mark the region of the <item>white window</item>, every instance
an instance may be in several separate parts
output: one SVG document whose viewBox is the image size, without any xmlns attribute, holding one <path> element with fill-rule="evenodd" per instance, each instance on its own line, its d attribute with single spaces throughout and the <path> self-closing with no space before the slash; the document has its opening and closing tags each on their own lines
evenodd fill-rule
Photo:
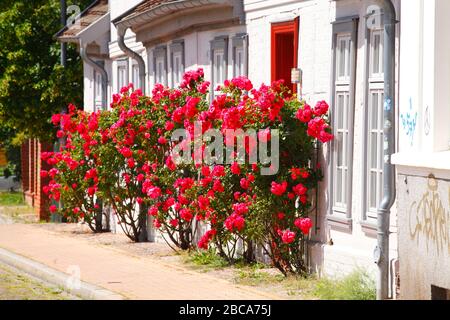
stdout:
<svg viewBox="0 0 450 320">
<path fill-rule="evenodd" d="M 349 173 L 349 123 L 350 101 L 350 84 L 351 74 L 350 70 L 351 34 L 338 34 L 336 40 L 336 71 L 334 121 L 334 126 L 336 134 L 336 139 L 334 143 L 334 170 L 333 175 L 334 179 L 333 190 L 334 211 L 338 211 L 346 212 L 348 204 L 348 184 L 349 182 L 347 178 Z"/>
<path fill-rule="evenodd" d="M 211 75 L 212 83 L 212 97 L 216 92 L 216 88 L 224 83 L 227 78 L 228 56 L 228 37 L 219 37 L 214 39 L 211 43 L 211 65 L 212 77 Z"/>
<path fill-rule="evenodd" d="M 181 52 L 176 52 L 178 53 L 174 53 L 173 60 L 173 79 L 174 87 L 177 87 L 180 83 L 182 79 L 184 70 L 182 60 L 182 56 Z"/>
<path fill-rule="evenodd" d="M 102 109 L 103 108 L 103 104 L 102 85 L 102 78 L 101 74 L 94 70 L 94 112 Z"/>
<path fill-rule="evenodd" d="M 117 92 L 119 92 L 123 87 L 128 86 L 129 82 L 128 77 L 128 61 L 126 60 L 121 60 L 117 61 Z"/>
<path fill-rule="evenodd" d="M 185 69 L 184 62 L 184 42 L 179 40 L 173 42 L 170 48 L 171 52 L 171 82 L 172 87 L 178 87 L 182 80 Z"/>
<path fill-rule="evenodd" d="M 221 49 L 219 49 L 214 51 L 214 86 L 216 87 L 219 85 L 223 84 L 224 81 L 226 77 L 225 73 L 224 58 L 225 52 Z"/>
<path fill-rule="evenodd" d="M 333 78 L 331 116 L 332 126 L 334 131 L 335 137 L 331 144 L 332 148 L 329 175 L 330 179 L 330 208 L 328 218 L 331 226 L 346 227 L 351 227 L 352 214 L 351 209 L 352 198 L 353 134 L 354 121 L 355 89 L 356 47 L 357 31 L 358 19 L 349 19 L 333 23 Z"/>
<path fill-rule="evenodd" d="M 154 76 L 155 84 L 161 84 L 165 86 L 167 86 L 167 50 L 166 45 L 162 47 L 156 48 L 154 51 Z"/>
<path fill-rule="evenodd" d="M 383 78 L 383 54 L 384 56 L 383 48 L 384 32 L 380 29 L 369 31 L 370 35 L 370 55 L 369 59 L 370 77 L 373 78 Z"/>
<path fill-rule="evenodd" d="M 243 76 L 244 74 L 244 49 L 242 48 L 236 48 L 235 55 L 236 53 L 236 60 L 235 64 L 234 71 L 235 76 Z"/>
<path fill-rule="evenodd" d="M 335 74 L 333 120 L 333 127 L 335 131 L 335 140 L 333 144 L 333 184 L 332 188 L 333 200 L 333 212 L 347 214 L 349 207 L 349 184 L 352 184 L 349 180 L 349 175 L 351 159 L 350 148 L 353 143 L 353 137 L 350 137 L 349 130 L 352 125 L 350 117 L 351 113 L 353 112 L 350 99 L 351 91 L 351 44 L 352 34 L 336 34 L 335 63 Z"/>
<path fill-rule="evenodd" d="M 164 63 L 164 58 L 162 57 L 160 57 L 156 59 L 156 83 L 163 84 L 164 84 L 164 76 L 165 72 Z"/>
<path fill-rule="evenodd" d="M 246 76 L 247 74 L 246 70 L 247 60 L 247 34 L 238 34 L 233 39 L 233 77 Z"/>
<path fill-rule="evenodd" d="M 339 88 L 336 90 L 344 90 L 342 91 L 336 91 L 335 116 L 334 126 L 336 134 L 336 138 L 334 143 L 334 147 L 335 161 L 333 178 L 334 176 L 333 194 L 334 210 L 343 212 L 347 211 L 348 201 L 347 197 L 348 183 L 347 177 L 349 173 L 349 161 L 348 157 L 349 139 L 349 123 L 348 119 L 349 107 L 349 91 L 345 90 L 345 88 Z"/>
<path fill-rule="evenodd" d="M 376 217 L 378 207 L 381 201 L 382 193 L 383 154 L 384 150 L 383 143 L 383 107 L 384 95 L 383 88 L 375 88 L 373 85 L 369 92 L 368 105 L 368 119 L 367 123 L 368 127 L 367 146 L 367 184 L 366 188 L 367 206 L 367 218 Z"/>
<path fill-rule="evenodd" d="M 348 82 L 350 79 L 350 62 L 351 64 L 350 56 L 351 34 L 338 34 L 336 42 L 337 47 L 336 54 L 336 78 L 338 82 Z"/>
<path fill-rule="evenodd" d="M 137 63 L 134 63 L 132 67 L 132 82 L 134 86 L 135 89 L 141 88 L 140 82 L 139 67 Z"/>
<path fill-rule="evenodd" d="M 382 199 L 384 142 L 383 131 L 384 82 L 383 63 L 383 30 L 374 29 L 372 30 L 367 30 L 367 37 L 368 41 L 367 45 L 368 51 L 367 58 L 369 62 L 367 75 L 366 120 L 366 149 L 365 202 L 365 211 L 364 220 L 373 223 L 376 221 L 378 207 Z"/>
</svg>

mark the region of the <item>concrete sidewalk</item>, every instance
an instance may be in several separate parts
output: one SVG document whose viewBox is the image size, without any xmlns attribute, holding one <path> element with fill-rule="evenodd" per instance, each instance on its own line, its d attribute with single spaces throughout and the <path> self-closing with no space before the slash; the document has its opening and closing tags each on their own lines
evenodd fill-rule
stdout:
<svg viewBox="0 0 450 320">
<path fill-rule="evenodd" d="M 204 300 L 229 299 L 242 300 L 253 299 L 257 300 L 280 299 L 279 297 L 247 287 L 235 285 L 225 280 L 167 264 L 152 258 L 131 256 L 116 250 L 94 245 L 83 239 L 78 239 L 55 234 L 30 225 L 14 224 L 10 225 L 0 225 L 0 247 L 16 254 L 26 257 L 55 270 L 68 274 L 76 270 L 80 270 L 81 280 L 117 293 L 131 299 L 155 299 L 168 300 L 193 299 Z"/>
</svg>

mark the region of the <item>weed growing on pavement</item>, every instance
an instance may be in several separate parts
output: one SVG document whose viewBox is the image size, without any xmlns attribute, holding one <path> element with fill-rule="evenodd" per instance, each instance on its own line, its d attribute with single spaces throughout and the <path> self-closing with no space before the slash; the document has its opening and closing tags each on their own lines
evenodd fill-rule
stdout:
<svg viewBox="0 0 450 320">
<path fill-rule="evenodd" d="M 324 278 L 319 280 L 313 293 L 320 299 L 325 300 L 375 300 L 376 296 L 376 291 L 375 282 L 367 271 L 360 269 L 356 269 L 354 272 L 344 277 L 336 279 Z"/>
<path fill-rule="evenodd" d="M 226 267 L 230 265 L 227 260 L 217 255 L 213 250 L 209 249 L 210 250 L 204 250 L 200 251 L 200 250 L 193 251 L 188 255 L 186 257 L 185 262 L 191 263 L 197 267 L 201 267 L 205 269 L 221 269 Z"/>
<path fill-rule="evenodd" d="M 62 288 L 50 285 L 46 283 L 39 281 L 20 273 L 14 269 L 10 268 L 6 266 L 0 265 L 0 300 L 6 299 L 7 300 L 57 300 L 78 299 L 78 297 L 67 294 Z"/>
<path fill-rule="evenodd" d="M 235 280 L 238 284 L 253 286 L 266 285 L 279 283 L 283 282 L 284 277 L 281 273 L 273 274 L 267 271 L 253 268 L 249 267 L 251 268 L 242 269 L 238 271 Z"/>
</svg>

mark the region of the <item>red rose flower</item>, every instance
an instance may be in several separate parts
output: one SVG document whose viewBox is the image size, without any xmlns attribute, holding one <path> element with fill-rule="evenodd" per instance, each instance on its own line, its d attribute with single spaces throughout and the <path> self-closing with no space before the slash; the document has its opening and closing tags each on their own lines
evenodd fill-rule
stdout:
<svg viewBox="0 0 450 320">
<path fill-rule="evenodd" d="M 237 162 L 233 162 L 233 164 L 231 166 L 231 172 L 236 175 L 240 175 L 241 174 L 241 170 L 239 164 Z"/>
<path fill-rule="evenodd" d="M 286 190 L 288 185 L 286 181 L 284 181 L 280 184 L 276 183 L 277 182 L 272 182 L 271 187 L 271 191 L 274 195 L 281 196 L 285 193 Z"/>
<path fill-rule="evenodd" d="M 166 163 L 166 165 L 169 169 L 169 170 L 173 171 L 176 170 L 176 165 L 173 160 L 171 156 L 169 156 L 166 160 L 165 165 Z"/>
<path fill-rule="evenodd" d="M 296 195 L 301 196 L 306 194 L 308 190 L 303 184 L 299 184 L 293 187 L 293 191 L 294 191 Z"/>
<path fill-rule="evenodd" d="M 190 210 L 186 208 L 184 208 L 180 210 L 180 217 L 187 222 L 190 222 L 192 220 L 193 216 Z"/>
<path fill-rule="evenodd" d="M 288 244 L 289 244 L 295 241 L 296 234 L 295 232 L 288 230 L 284 230 L 286 231 L 283 231 L 281 236 L 283 243 Z"/>
<path fill-rule="evenodd" d="M 217 192 L 221 193 L 225 191 L 223 186 L 220 180 L 215 180 L 213 184 L 213 189 L 216 193 Z"/>
<path fill-rule="evenodd" d="M 174 219 L 170 220 L 170 224 L 171 224 L 173 228 L 174 226 L 174 228 L 178 226 L 179 222 L 178 219 Z"/>
<path fill-rule="evenodd" d="M 158 208 L 155 206 L 153 206 L 149 208 L 148 211 L 148 215 L 153 216 L 157 216 L 158 212 Z"/>
<path fill-rule="evenodd" d="M 299 109 L 296 114 L 296 118 L 302 122 L 305 123 L 307 123 L 312 119 L 313 113 L 310 106 L 307 104 L 305 104 L 304 107 Z"/>
<path fill-rule="evenodd" d="M 312 222 L 310 218 L 299 218 L 295 220 L 294 225 L 301 230 L 304 235 L 305 235 L 309 234 L 310 230 L 312 227 Z"/>
<path fill-rule="evenodd" d="M 250 183 L 247 179 L 243 178 L 240 180 L 240 184 L 241 188 L 245 189 L 246 190 L 250 187 Z"/>
<path fill-rule="evenodd" d="M 324 101 L 319 101 L 316 105 L 314 109 L 314 115 L 318 116 L 319 117 L 328 113 L 329 108 L 328 104 Z"/>
</svg>

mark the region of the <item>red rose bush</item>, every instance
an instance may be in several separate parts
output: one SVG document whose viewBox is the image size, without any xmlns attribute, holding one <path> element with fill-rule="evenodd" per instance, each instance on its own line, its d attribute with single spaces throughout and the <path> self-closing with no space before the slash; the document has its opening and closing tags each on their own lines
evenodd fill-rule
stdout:
<svg viewBox="0 0 450 320">
<path fill-rule="evenodd" d="M 66 138 L 67 144 L 58 152 L 45 155 L 45 160 L 54 168 L 42 174 L 51 176 L 51 181 L 45 190 L 51 199 L 64 203 L 60 212 L 74 220 L 82 219 L 94 225 L 101 223 L 97 216 L 104 206 L 110 207 L 127 236 L 134 241 L 148 240 L 146 221 L 150 221 L 153 228 L 159 230 L 170 245 L 184 250 L 196 247 L 202 250 L 211 249 L 231 262 L 242 258 L 248 262 L 254 262 L 256 249 L 264 251 L 271 259 L 272 263 L 285 274 L 306 272 L 305 257 L 306 242 L 313 224 L 308 215 L 312 208 L 314 191 L 322 177 L 320 169 L 312 165 L 317 141 L 326 143 L 333 139 L 327 116 L 329 107 L 323 100 L 312 107 L 290 95 L 281 80 L 255 89 L 249 79 L 241 77 L 226 81 L 210 102 L 208 95 L 209 83 L 204 80 L 203 70 L 186 72 L 179 88 L 170 89 L 157 84 L 148 98 L 130 85 L 122 89 L 120 94 L 114 95 L 110 110 L 90 114 L 72 109 L 67 115 L 55 115 L 52 120 L 60 129 L 56 136 Z"/>
</svg>

